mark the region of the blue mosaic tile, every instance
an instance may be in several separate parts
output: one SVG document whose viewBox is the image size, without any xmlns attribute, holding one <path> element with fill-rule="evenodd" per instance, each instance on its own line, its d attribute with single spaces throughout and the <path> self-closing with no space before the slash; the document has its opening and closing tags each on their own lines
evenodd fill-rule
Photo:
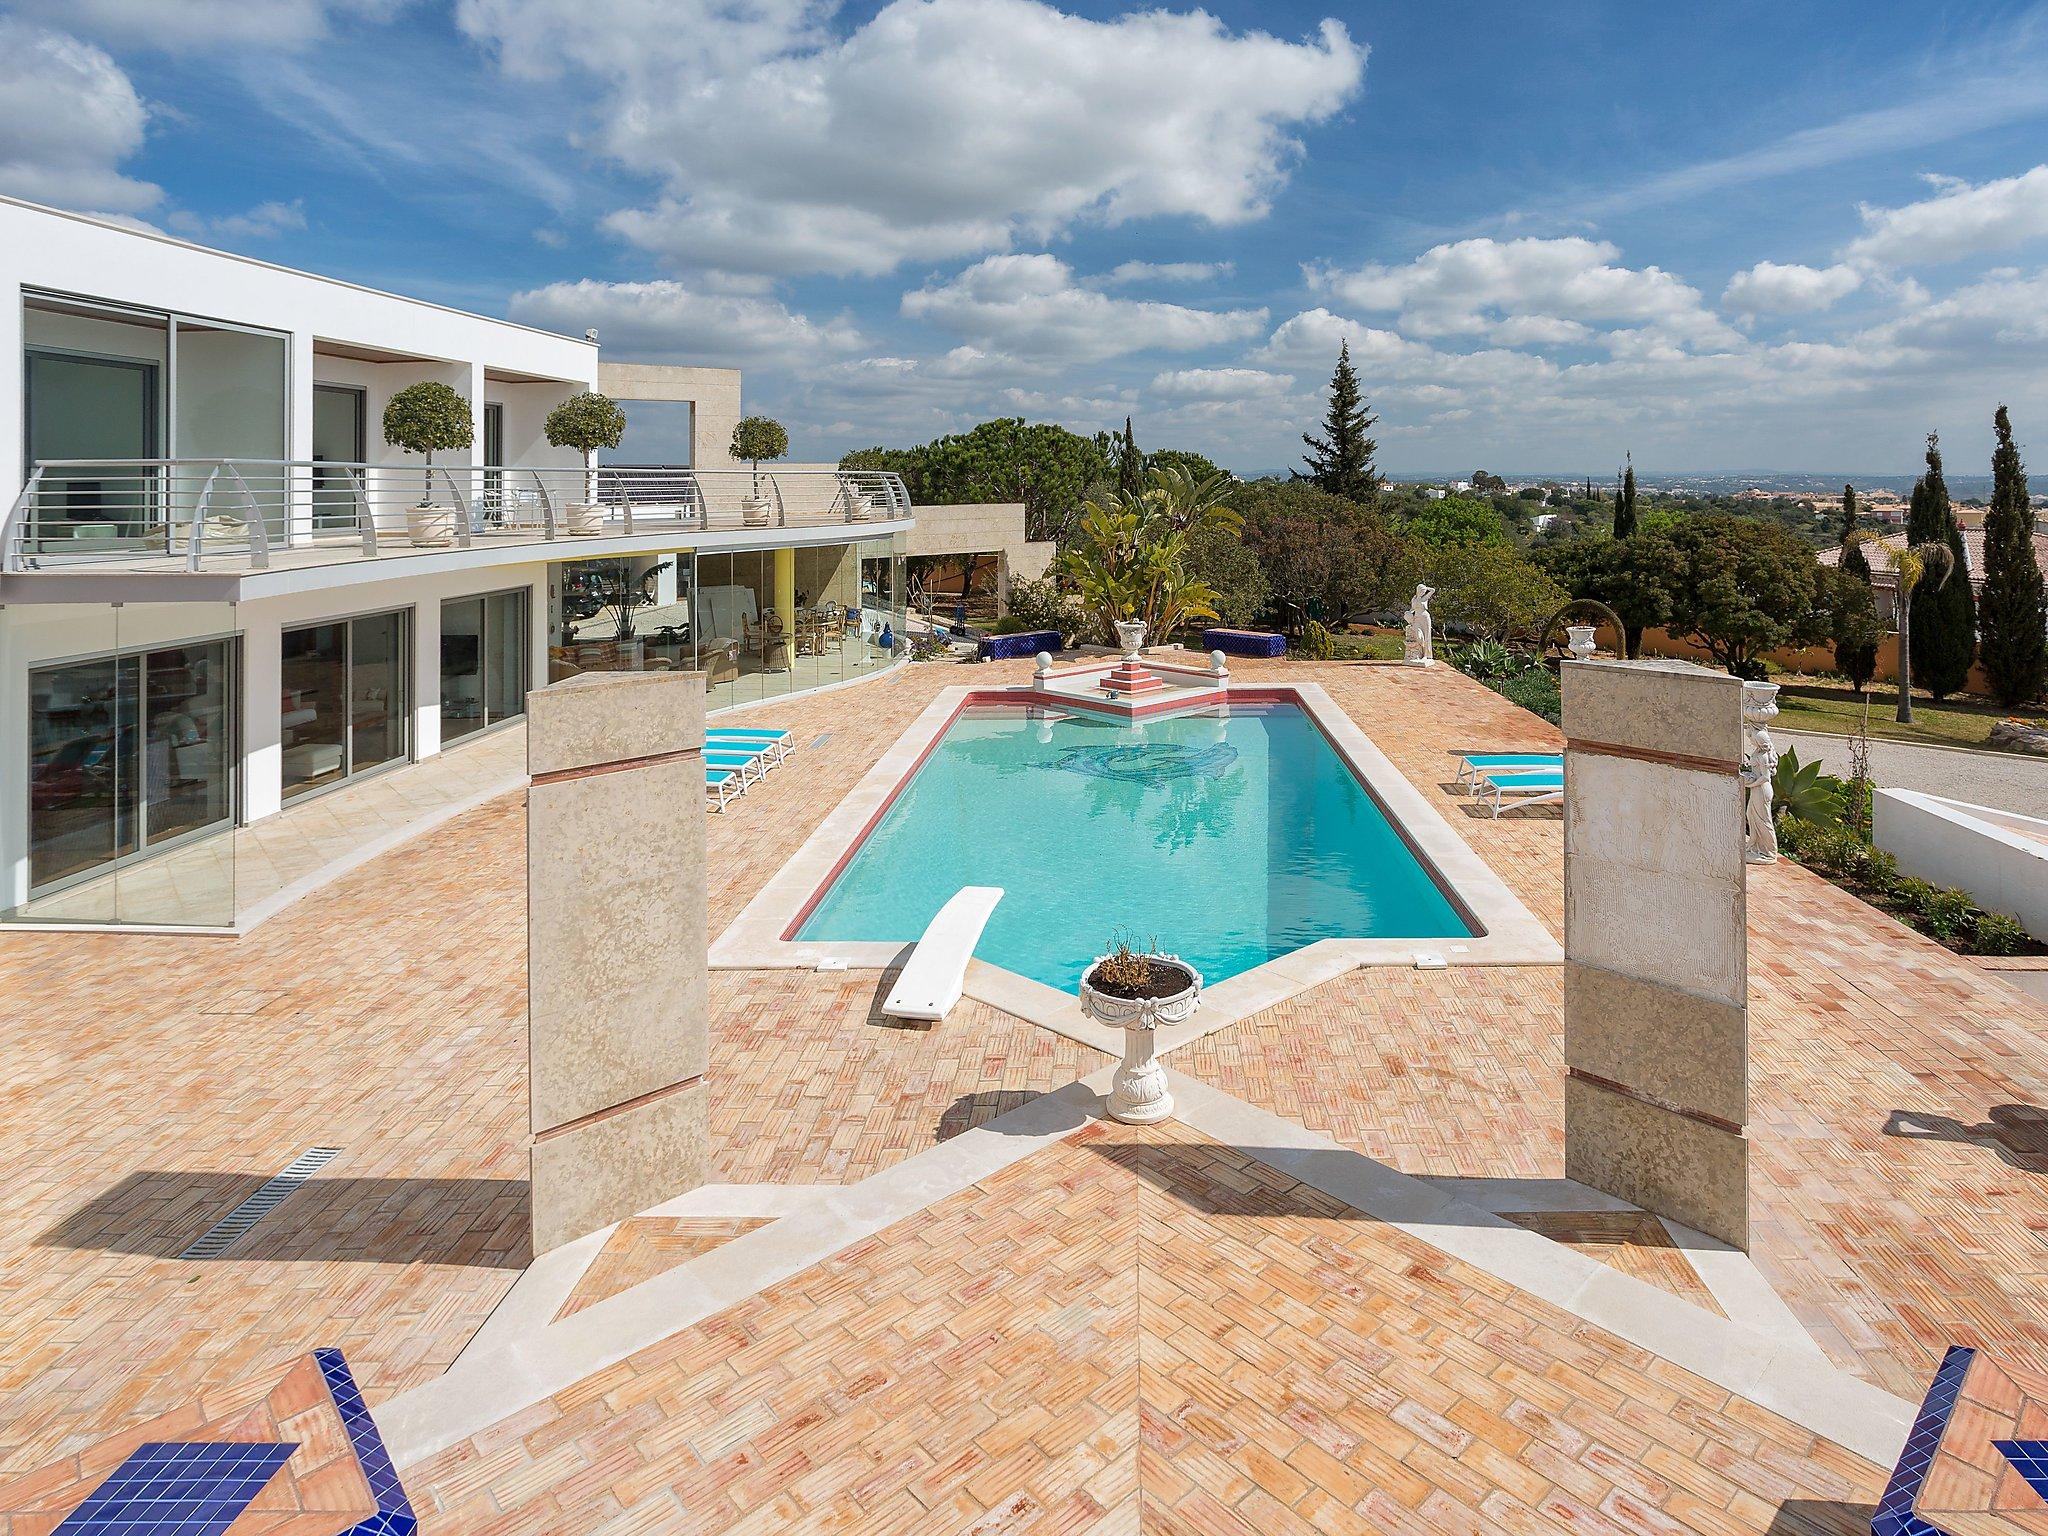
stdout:
<svg viewBox="0 0 2048 1536">
<path fill-rule="evenodd" d="M 1918 1516 L 1914 1508 L 1955 1405 L 1975 1351 L 1964 1347 L 1949 1348 L 1911 1428 L 1899 1460 L 1871 1522 L 1872 1536 L 1949 1536 L 1940 1528 Z"/>
<path fill-rule="evenodd" d="M 2032 1440 L 1999 1440 L 1993 1442 L 1994 1446 L 2014 1467 L 2033 1490 L 2048 1503 L 2048 1441 Z"/>
<path fill-rule="evenodd" d="M 339 1349 L 321 1348 L 312 1353 L 347 1435 L 354 1456 L 377 1505 L 377 1512 L 343 1532 L 339 1536 L 415 1536 L 419 1525 L 380 1435 Z"/>
<path fill-rule="evenodd" d="M 294 1443 L 205 1442 L 150 1442 L 139 1447 L 58 1526 L 54 1536 L 220 1536 L 265 1486 L 297 1447 Z"/>
</svg>

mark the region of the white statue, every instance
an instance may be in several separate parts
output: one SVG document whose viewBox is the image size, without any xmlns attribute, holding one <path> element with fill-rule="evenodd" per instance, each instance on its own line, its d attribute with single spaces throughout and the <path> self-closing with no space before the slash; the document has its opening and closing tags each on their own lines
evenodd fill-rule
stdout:
<svg viewBox="0 0 2048 1536">
<path fill-rule="evenodd" d="M 1777 754 L 1769 733 L 1769 722 L 1779 714 L 1775 701 L 1779 685 L 1765 682 L 1744 682 L 1742 710 L 1746 737 L 1745 754 L 1740 780 L 1745 788 L 1746 831 L 1745 858 L 1748 863 L 1762 864 L 1775 862 L 1779 855 L 1774 816 L 1774 782 Z"/>
<path fill-rule="evenodd" d="M 1405 636 L 1404 659 L 1410 665 L 1428 666 L 1433 664 L 1433 620 L 1428 606 L 1435 589 L 1427 584 L 1418 584 L 1411 599 L 1411 603 L 1405 615 Z"/>
</svg>

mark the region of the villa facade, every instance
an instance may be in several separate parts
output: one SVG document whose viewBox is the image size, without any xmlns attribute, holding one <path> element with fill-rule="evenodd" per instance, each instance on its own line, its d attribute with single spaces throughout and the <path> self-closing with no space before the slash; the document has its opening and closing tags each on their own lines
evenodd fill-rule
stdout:
<svg viewBox="0 0 2048 1536">
<path fill-rule="evenodd" d="M 0 346 L 20 356 L 0 391 L 0 913 L 12 919 L 190 925 L 189 899 L 173 919 L 116 876 L 173 849 L 190 849 L 320 794 L 457 748 L 521 718 L 528 689 L 584 670 L 701 668 L 715 710 L 832 684 L 887 667 L 902 642 L 903 548 L 914 521 L 900 480 L 886 474 L 738 469 L 703 432 L 729 431 L 740 379 L 732 370 L 668 369 L 676 400 L 706 393 L 687 464 L 594 467 L 545 439 L 552 407 L 601 383 L 597 345 L 9 199 L 0 199 Z M 385 445 L 380 420 L 394 392 L 425 379 L 447 383 L 470 404 L 474 446 L 425 458 Z M 660 398 L 663 369 L 638 369 L 632 398 Z"/>
</svg>

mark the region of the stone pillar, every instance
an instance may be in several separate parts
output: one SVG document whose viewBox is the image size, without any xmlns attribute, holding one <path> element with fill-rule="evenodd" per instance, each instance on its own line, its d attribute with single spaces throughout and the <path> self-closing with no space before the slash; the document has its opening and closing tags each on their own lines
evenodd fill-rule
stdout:
<svg viewBox="0 0 2048 1536">
<path fill-rule="evenodd" d="M 533 1251 L 539 1254 L 700 1184 L 706 1171 L 707 951 L 703 763 L 704 680 L 697 672 L 590 673 L 528 694 L 529 1064 Z"/>
<path fill-rule="evenodd" d="M 1565 816 L 1565 1137 L 1567 1176 L 1746 1249 L 1747 1245 L 1747 1045 L 1742 683 L 1684 662 L 1568 662 L 1562 669 L 1562 721 L 1567 740 Z"/>
</svg>

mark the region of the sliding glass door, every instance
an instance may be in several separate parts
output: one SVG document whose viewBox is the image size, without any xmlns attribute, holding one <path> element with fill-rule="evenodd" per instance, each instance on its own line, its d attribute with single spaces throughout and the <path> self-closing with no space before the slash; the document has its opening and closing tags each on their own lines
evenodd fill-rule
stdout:
<svg viewBox="0 0 2048 1536">
<path fill-rule="evenodd" d="M 395 611 L 285 630 L 282 636 L 282 796 L 287 800 L 323 789 L 379 767 L 403 760 L 409 755 L 409 629 L 406 613 Z"/>
<path fill-rule="evenodd" d="M 124 655 L 93 657 L 30 670 L 30 881 L 32 893 L 45 891 L 190 836 L 232 825 L 235 809 L 234 689 L 231 673 L 232 641 L 216 640 Z"/>
<path fill-rule="evenodd" d="M 522 714 L 527 686 L 527 651 L 528 592 L 517 590 L 445 602 L 442 607 L 441 638 L 441 733 L 444 744 Z"/>
</svg>

